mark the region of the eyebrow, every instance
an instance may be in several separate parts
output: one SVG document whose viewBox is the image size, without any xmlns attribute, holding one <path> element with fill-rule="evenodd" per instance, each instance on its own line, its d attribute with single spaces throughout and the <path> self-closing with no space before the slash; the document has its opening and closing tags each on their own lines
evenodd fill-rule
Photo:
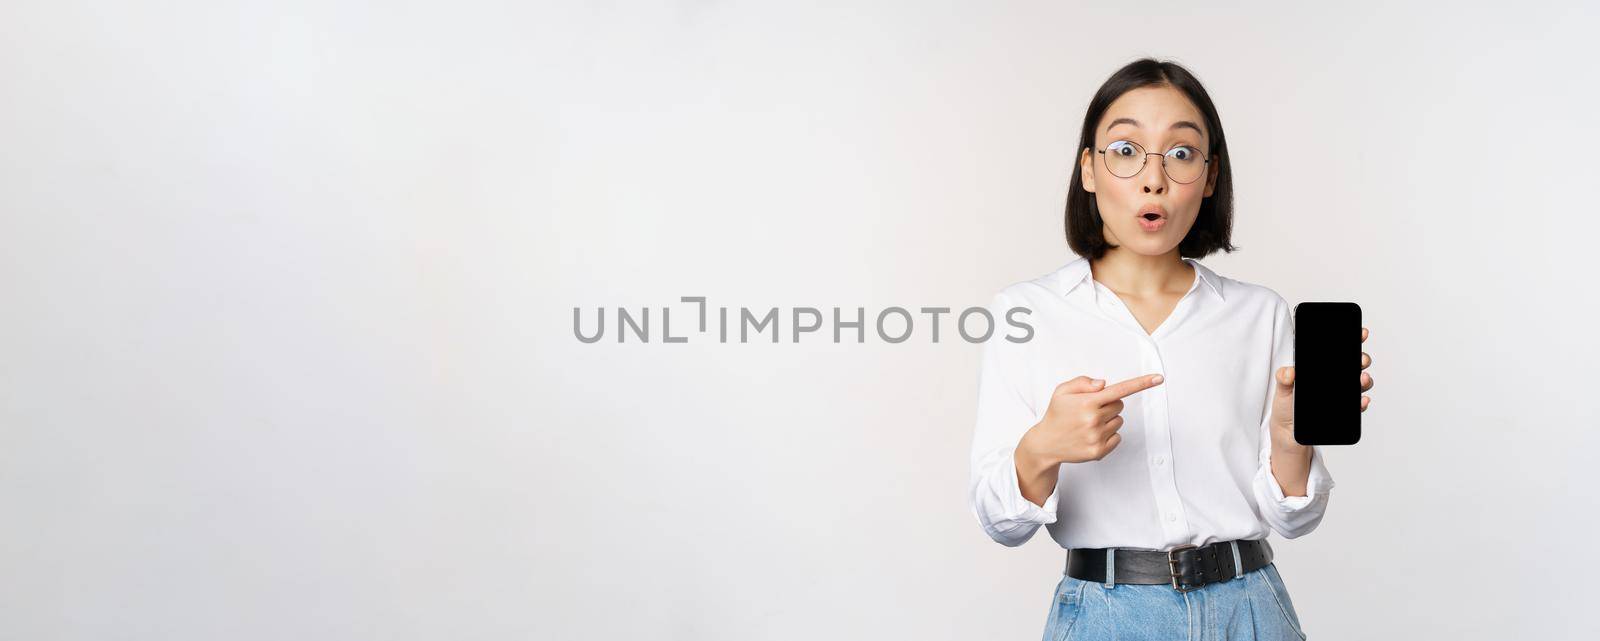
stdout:
<svg viewBox="0 0 1600 641">
<path fill-rule="evenodd" d="M 1188 128 L 1193 130 L 1203 135 L 1204 131 L 1195 123 L 1191 121 L 1184 120 L 1173 123 L 1169 129 Z M 1137 120 L 1124 117 L 1113 120 L 1107 127 L 1108 132 L 1113 127 L 1119 124 L 1130 124 L 1137 127 L 1141 126 Z"/>
</svg>

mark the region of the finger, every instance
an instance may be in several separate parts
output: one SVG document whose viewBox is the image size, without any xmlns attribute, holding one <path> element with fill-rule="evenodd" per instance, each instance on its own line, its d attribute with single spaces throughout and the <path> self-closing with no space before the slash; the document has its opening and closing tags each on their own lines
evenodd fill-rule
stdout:
<svg viewBox="0 0 1600 641">
<path fill-rule="evenodd" d="M 1101 404 L 1122 398 L 1157 385 L 1165 379 L 1159 374 L 1142 376 L 1117 383 L 1108 387 L 1094 396 L 1095 400 Z"/>
<path fill-rule="evenodd" d="M 1055 391 L 1056 394 L 1077 394 L 1097 391 L 1101 389 L 1105 381 L 1100 379 L 1094 379 L 1088 376 L 1081 375 L 1058 385 Z"/>
<path fill-rule="evenodd" d="M 1362 352 L 1362 364 L 1361 368 L 1366 369 L 1371 363 L 1371 357 L 1366 352 Z"/>
<path fill-rule="evenodd" d="M 1362 336 L 1361 341 L 1363 342 L 1369 337 L 1369 333 L 1367 328 L 1363 327 L 1362 330 Z"/>
<path fill-rule="evenodd" d="M 1362 371 L 1361 378 L 1362 380 L 1361 391 L 1365 392 L 1373 388 L 1374 382 L 1370 374 Z"/>
<path fill-rule="evenodd" d="M 1102 422 L 1110 420 L 1111 417 L 1119 415 L 1125 407 L 1125 403 L 1120 400 L 1115 400 L 1103 404 L 1096 401 L 1091 401 L 1097 408 L 1098 413 Z"/>
<path fill-rule="evenodd" d="M 1363 395 L 1361 405 L 1361 411 L 1364 412 L 1369 407 L 1371 401 L 1371 397 Z"/>
<path fill-rule="evenodd" d="M 1108 452 L 1115 449 L 1120 443 L 1122 439 L 1119 433 L 1113 433 L 1106 441 L 1106 451 Z"/>
</svg>

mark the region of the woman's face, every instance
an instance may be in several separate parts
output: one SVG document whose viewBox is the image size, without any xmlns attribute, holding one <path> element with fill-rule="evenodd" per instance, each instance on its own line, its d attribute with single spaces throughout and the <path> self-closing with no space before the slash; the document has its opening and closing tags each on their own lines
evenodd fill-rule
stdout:
<svg viewBox="0 0 1600 641">
<path fill-rule="evenodd" d="M 1163 154 L 1187 146 L 1168 161 L 1169 170 L 1180 175 L 1180 158 L 1204 159 L 1210 142 L 1203 118 L 1191 101 L 1174 87 L 1162 85 L 1144 87 L 1127 92 L 1114 101 L 1095 128 L 1095 150 L 1082 150 L 1080 157 L 1081 182 L 1086 190 L 1094 195 L 1107 241 L 1142 255 L 1164 255 L 1174 250 L 1194 225 L 1202 200 L 1213 193 L 1219 164 L 1216 158 L 1199 170 L 1198 178 L 1186 184 L 1177 182 L 1162 169 L 1162 156 L 1150 155 L 1138 173 L 1126 178 L 1115 175 L 1107 168 L 1108 156 L 1121 153 L 1125 163 L 1131 159 L 1134 167 L 1138 150 L 1125 143 L 1136 143 L 1146 153 Z M 1160 218 L 1148 221 L 1152 212 Z"/>
</svg>

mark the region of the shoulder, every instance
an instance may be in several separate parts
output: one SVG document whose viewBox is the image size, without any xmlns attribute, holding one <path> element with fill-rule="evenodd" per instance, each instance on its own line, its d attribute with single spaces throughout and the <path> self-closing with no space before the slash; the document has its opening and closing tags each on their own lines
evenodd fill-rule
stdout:
<svg viewBox="0 0 1600 641">
<path fill-rule="evenodd" d="M 1269 286 L 1255 282 L 1219 275 L 1215 275 L 1222 287 L 1227 304 L 1236 309 L 1263 312 L 1279 315 L 1288 315 L 1292 307 L 1281 294 Z"/>
<path fill-rule="evenodd" d="M 1014 282 L 1000 289 L 994 296 L 994 304 L 999 305 L 1018 305 L 1031 306 L 1052 301 L 1059 301 L 1074 284 L 1083 280 L 1090 273 L 1087 258 L 1075 257 L 1060 267 L 1028 279 Z"/>
<path fill-rule="evenodd" d="M 1015 282 L 1004 287 L 994 294 L 995 303 L 1001 303 L 1017 305 L 1039 302 L 1059 294 L 1059 290 L 1051 284 L 1047 276 Z"/>
<path fill-rule="evenodd" d="M 1036 310 L 1044 308 L 1063 300 L 1063 289 L 1061 281 L 1061 270 L 1055 270 L 1029 279 L 1012 282 L 993 294 L 990 305 L 995 308 L 1004 309 L 1023 307 Z"/>
</svg>

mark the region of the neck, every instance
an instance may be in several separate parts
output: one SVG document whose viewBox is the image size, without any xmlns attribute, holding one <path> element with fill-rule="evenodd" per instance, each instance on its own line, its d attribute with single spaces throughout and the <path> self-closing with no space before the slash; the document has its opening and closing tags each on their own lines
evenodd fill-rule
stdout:
<svg viewBox="0 0 1600 641">
<path fill-rule="evenodd" d="M 1110 250 L 1100 259 L 1091 261 L 1091 270 L 1094 280 L 1099 281 L 1115 292 L 1134 296 L 1153 296 L 1179 291 L 1186 291 L 1193 282 L 1195 276 L 1192 267 L 1183 261 L 1177 249 L 1161 255 L 1147 255 L 1136 253 L 1123 246 Z"/>
</svg>

